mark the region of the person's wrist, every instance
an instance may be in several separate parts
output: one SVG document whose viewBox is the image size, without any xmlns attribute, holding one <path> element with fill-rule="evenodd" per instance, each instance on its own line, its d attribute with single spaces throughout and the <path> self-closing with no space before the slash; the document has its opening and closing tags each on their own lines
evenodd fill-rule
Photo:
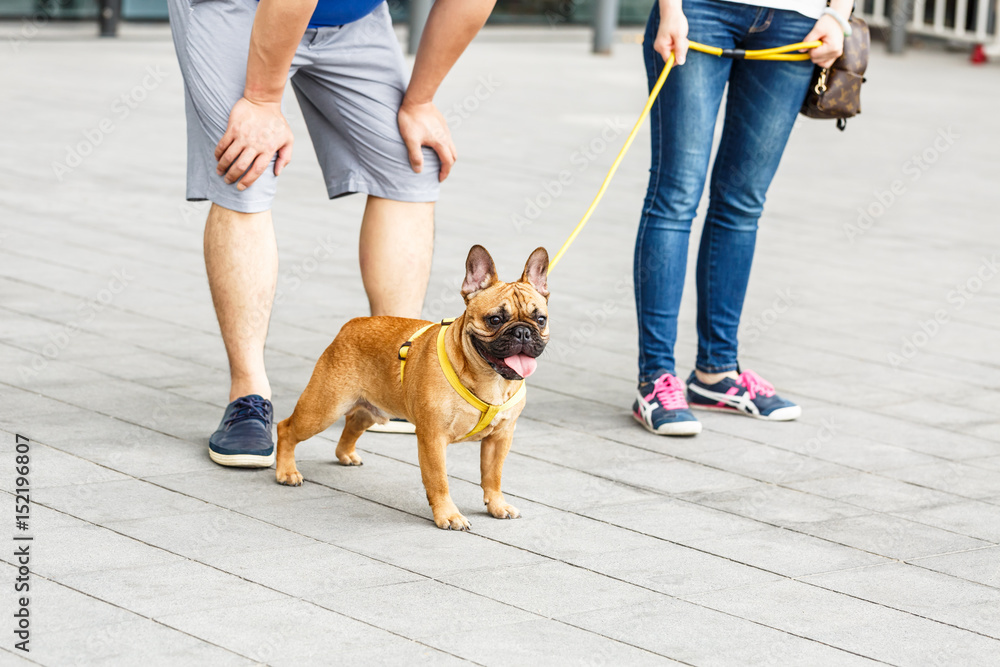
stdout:
<svg viewBox="0 0 1000 667">
<path fill-rule="evenodd" d="M 431 97 L 417 95 L 416 93 L 411 95 L 408 91 L 401 104 L 401 109 L 414 109 L 419 107 L 428 105 L 434 103 Z"/>
<path fill-rule="evenodd" d="M 826 7 L 823 11 L 822 15 L 831 17 L 840 27 L 845 37 L 849 37 L 852 33 L 852 29 L 849 22 L 848 18 L 838 10 L 832 7 Z"/>
<path fill-rule="evenodd" d="M 244 89 L 243 98 L 252 103 L 258 105 L 281 105 L 283 91 L 277 91 L 258 88 L 252 88 L 248 86 Z"/>
</svg>

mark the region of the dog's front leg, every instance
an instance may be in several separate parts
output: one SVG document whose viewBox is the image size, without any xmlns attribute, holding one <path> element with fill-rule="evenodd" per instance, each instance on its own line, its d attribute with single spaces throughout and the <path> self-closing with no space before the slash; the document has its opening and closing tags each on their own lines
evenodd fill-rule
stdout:
<svg viewBox="0 0 1000 667">
<path fill-rule="evenodd" d="M 501 490 L 501 481 L 503 464 L 511 446 L 513 433 L 513 428 L 507 428 L 490 434 L 481 441 L 481 485 L 484 492 L 484 502 L 487 506 L 489 512 L 493 517 L 503 519 L 520 518 L 519 510 L 506 502 Z"/>
<path fill-rule="evenodd" d="M 450 496 L 446 468 L 446 450 L 449 443 L 447 438 L 436 434 L 430 435 L 418 432 L 418 452 L 421 474 L 427 497 L 433 513 L 435 523 L 439 528 L 465 531 L 471 528 L 470 522 L 460 513 Z"/>
</svg>

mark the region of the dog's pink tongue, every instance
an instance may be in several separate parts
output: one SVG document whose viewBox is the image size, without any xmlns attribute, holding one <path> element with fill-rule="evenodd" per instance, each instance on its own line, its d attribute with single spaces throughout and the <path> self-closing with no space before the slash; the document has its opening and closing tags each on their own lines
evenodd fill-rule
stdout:
<svg viewBox="0 0 1000 667">
<path fill-rule="evenodd" d="M 506 358 L 503 360 L 505 364 L 519 374 L 523 379 L 529 376 L 537 369 L 537 359 L 523 354 L 518 354 Z"/>
</svg>

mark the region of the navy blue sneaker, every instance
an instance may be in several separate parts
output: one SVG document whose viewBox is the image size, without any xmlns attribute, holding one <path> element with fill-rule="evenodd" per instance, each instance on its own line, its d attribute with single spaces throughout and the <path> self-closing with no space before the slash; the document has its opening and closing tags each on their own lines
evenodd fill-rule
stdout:
<svg viewBox="0 0 1000 667">
<path fill-rule="evenodd" d="M 415 425 L 405 419 L 392 417 L 384 424 L 380 424 L 376 423 L 370 426 L 367 430 L 371 432 L 386 433 L 415 434 L 416 430 Z"/>
<path fill-rule="evenodd" d="M 210 458 L 220 465 L 236 467 L 268 467 L 274 463 L 275 457 L 272 435 L 273 408 L 271 402 L 256 394 L 252 394 L 237 399 L 228 405 L 218 429 L 209 439 Z"/>
<path fill-rule="evenodd" d="M 678 378 L 670 373 L 665 373 L 651 383 L 639 384 L 636 401 L 633 405 L 633 416 L 650 432 L 660 435 L 687 436 L 695 435 L 701 432 L 703 426 L 692 413 L 684 396 L 684 388 Z"/>
<path fill-rule="evenodd" d="M 687 381 L 687 398 L 692 408 L 735 413 L 766 420 L 777 421 L 791 421 L 801 416 L 801 407 L 777 395 L 774 386 L 749 369 L 741 373 L 737 379 L 723 378 L 720 382 L 710 385 L 701 382 L 697 379 L 696 372 L 692 372 Z"/>
</svg>

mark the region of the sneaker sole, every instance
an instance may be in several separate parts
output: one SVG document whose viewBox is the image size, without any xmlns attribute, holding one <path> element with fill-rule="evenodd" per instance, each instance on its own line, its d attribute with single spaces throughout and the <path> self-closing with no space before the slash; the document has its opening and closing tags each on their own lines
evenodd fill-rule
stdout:
<svg viewBox="0 0 1000 667">
<path fill-rule="evenodd" d="M 370 432 L 385 433 L 408 434 L 416 434 L 415 425 L 409 422 L 389 421 L 384 424 L 374 424 L 366 430 Z"/>
<path fill-rule="evenodd" d="M 667 423 L 660 426 L 659 429 L 654 429 L 644 420 L 632 413 L 633 418 L 639 423 L 648 431 L 656 435 L 679 436 L 691 436 L 698 435 L 702 430 L 702 424 L 698 421 L 690 421 Z"/>
<path fill-rule="evenodd" d="M 700 410 L 740 415 L 766 421 L 791 421 L 796 419 L 801 416 L 801 407 L 797 405 L 778 409 L 773 411 L 768 415 L 756 415 L 728 406 L 704 405 L 689 402 L 689 407 L 694 410 Z"/>
<path fill-rule="evenodd" d="M 220 465 L 231 467 L 258 468 L 266 468 L 272 466 L 275 461 L 275 454 L 274 450 L 270 455 L 265 456 L 245 454 L 231 455 L 220 454 L 210 449 L 209 452 L 211 460 Z"/>
</svg>

